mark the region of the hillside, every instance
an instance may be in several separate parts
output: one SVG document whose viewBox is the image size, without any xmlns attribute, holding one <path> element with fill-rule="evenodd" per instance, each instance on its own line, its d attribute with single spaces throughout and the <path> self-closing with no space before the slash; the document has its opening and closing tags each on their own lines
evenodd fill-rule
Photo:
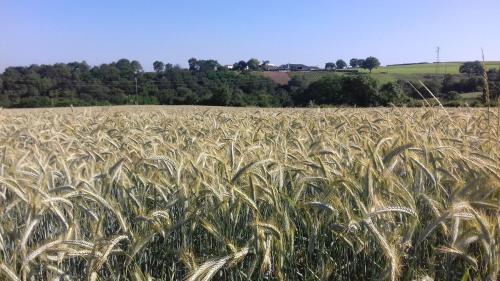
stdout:
<svg viewBox="0 0 500 281">
<path fill-rule="evenodd" d="M 389 66 L 381 67 L 372 71 L 372 73 L 389 74 L 459 74 L 459 67 L 464 62 L 444 62 L 442 63 L 410 64 L 394 65 Z M 495 68 L 500 68 L 500 61 L 489 61 L 484 63 L 488 69 Z M 363 70 L 361 71 L 368 72 L 367 70 Z"/>
<path fill-rule="evenodd" d="M 406 80 L 423 80 L 433 78 L 442 79 L 444 74 L 463 75 L 459 73 L 459 67 L 464 62 L 444 62 L 439 64 L 434 63 L 418 64 L 406 64 L 386 66 L 374 69 L 370 75 L 381 83 L 399 80 L 397 79 Z M 318 80 L 322 77 L 336 75 L 344 75 L 346 74 L 333 71 L 316 71 L 312 72 L 289 72 L 288 74 L 290 78 L 297 77 L 303 77 L 306 81 L 311 82 Z M 485 63 L 488 69 L 496 68 L 500 68 L 500 61 L 489 61 Z M 365 73 L 369 73 L 368 70 L 363 69 L 359 69 L 359 72 Z M 271 75 L 265 75 L 274 80 L 276 79 Z M 282 75 L 279 77 L 280 81 L 284 81 Z"/>
</svg>

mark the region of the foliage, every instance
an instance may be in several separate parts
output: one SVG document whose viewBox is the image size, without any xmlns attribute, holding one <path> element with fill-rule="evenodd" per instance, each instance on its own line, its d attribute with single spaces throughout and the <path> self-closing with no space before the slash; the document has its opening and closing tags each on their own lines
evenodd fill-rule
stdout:
<svg viewBox="0 0 500 281">
<path fill-rule="evenodd" d="M 323 78 L 310 84 L 304 91 L 296 92 L 293 98 L 297 105 L 305 106 L 312 103 L 319 105 L 324 104 L 334 105 L 369 106 L 376 106 L 381 105 L 386 106 L 390 104 L 402 104 L 405 100 L 403 93 L 396 83 L 388 83 L 384 85 L 379 89 L 375 80 L 367 76 L 362 75 L 346 76 L 337 75 Z"/>
<path fill-rule="evenodd" d="M 461 65 L 460 64 L 459 71 L 460 73 L 464 73 L 469 75 L 469 77 L 473 75 L 482 75 L 484 71 L 484 68 L 482 63 L 478 61 L 474 61 L 472 62 L 466 62 Z"/>
<path fill-rule="evenodd" d="M 495 69 L 490 69 L 487 74 L 490 92 L 490 97 L 494 99 L 499 99 L 500 97 L 500 67 L 499 70 Z"/>
<path fill-rule="evenodd" d="M 246 62 L 242 60 L 238 62 L 233 65 L 233 70 L 237 70 L 242 71 L 247 70 L 248 66 L 247 62 Z"/>
<path fill-rule="evenodd" d="M 332 104 L 336 103 L 340 104 L 344 102 L 342 94 L 342 79 L 335 77 L 326 77 L 318 81 L 311 83 L 304 92 L 300 94 L 300 96 L 295 97 L 295 102 L 299 105 L 305 106 L 311 103 L 318 104 Z"/>
<path fill-rule="evenodd" d="M 349 62 L 350 67 L 355 68 L 362 66 L 358 64 L 359 60 L 360 59 L 354 58 L 352 58 Z"/>
<path fill-rule="evenodd" d="M 0 99 L 0 106 L 9 107 L 43 107 L 47 106 L 78 105 L 127 104 L 133 103 L 148 104 L 154 103 L 177 104 L 246 105 L 270 104 L 281 105 L 275 102 L 283 99 L 283 92 L 277 95 L 280 86 L 263 77 L 246 73 L 241 74 L 222 70 L 214 71 L 220 66 L 215 60 L 199 60 L 194 58 L 189 60 L 191 71 L 184 70 L 156 60 L 153 65 L 156 73 L 145 73 L 141 72 L 142 67 L 125 59 L 109 64 L 103 64 L 92 68 L 84 62 L 80 63 L 76 62 L 67 64 L 43 65 L 34 65 L 27 67 L 8 67 L 1 76 Z M 238 91 L 247 98 L 229 94 Z M 262 91 L 266 92 L 269 96 L 261 96 Z M 263 102 L 259 101 L 260 97 L 265 98 Z M 135 78 L 137 78 L 137 97 Z M 232 98 L 238 99 L 233 103 Z"/>
<path fill-rule="evenodd" d="M 189 66 L 189 70 L 193 71 L 202 72 L 206 72 L 215 71 L 222 67 L 221 66 L 216 60 L 208 59 L 210 60 L 199 60 L 195 58 L 192 58 L 188 60 Z"/>
<path fill-rule="evenodd" d="M 383 86 L 373 85 L 373 77 L 382 85 L 393 80 L 382 80 L 375 74 L 357 73 L 357 70 L 345 69 L 338 69 L 334 72 L 321 72 L 302 73 L 298 79 L 293 79 L 298 75 L 291 75 L 292 79 L 287 85 L 279 85 L 268 78 L 247 70 L 248 62 L 242 61 L 235 65 L 237 71 L 229 71 L 221 67 L 216 60 L 189 59 L 190 70 L 159 61 L 153 62 L 154 72 L 144 72 L 141 65 L 136 61 L 121 59 L 116 62 L 92 67 L 84 62 L 60 63 L 52 65 L 33 65 L 26 67 L 8 67 L 0 77 L 0 107 L 34 107 L 106 105 L 137 104 L 197 105 L 270 106 L 307 106 L 311 100 L 318 105 L 327 104 L 334 105 L 369 106 L 400 104 L 404 100 L 399 95 L 400 90 L 409 97 L 417 99 L 432 97 L 427 90 L 418 83 L 420 77 L 424 83 L 436 96 L 453 91 L 464 93 L 482 91 L 484 79 L 478 76 L 467 77 L 460 75 L 429 75 L 404 80 L 413 82 L 420 94 L 406 82 L 398 83 L 399 87 L 388 86 L 382 91 Z M 491 96 L 494 100 L 499 94 L 500 84 L 500 76 L 496 70 L 492 69 L 487 72 Z M 325 76 L 334 77 L 323 84 L 311 84 Z M 252 61 L 252 68 L 260 68 L 258 60 Z M 326 67 L 336 68 L 335 63 L 328 63 Z M 336 83 L 343 85 L 338 89 L 334 84 Z"/>
<path fill-rule="evenodd" d="M 423 85 L 416 81 L 402 81 L 400 80 L 397 82 L 401 87 L 404 93 L 411 98 L 416 99 L 427 99 L 432 98 L 432 95 L 439 96 L 441 92 L 441 84 L 439 80 L 435 79 L 431 79 L 422 81 Z"/>
<path fill-rule="evenodd" d="M 458 92 L 454 91 L 450 91 L 448 92 L 447 92 L 442 95 L 443 99 L 450 101 L 451 100 L 455 100 L 459 99 L 460 95 Z"/>
<path fill-rule="evenodd" d="M 153 64 L 153 68 L 155 72 L 160 73 L 164 71 L 165 69 L 165 64 L 163 62 L 159 61 L 155 61 Z"/>
<path fill-rule="evenodd" d="M 446 93 L 451 91 L 455 91 L 461 93 L 473 92 L 480 91 L 484 84 L 482 77 L 475 77 L 463 78 L 448 74 L 444 76 L 442 83 L 441 92 Z"/>
<path fill-rule="evenodd" d="M 365 106 L 363 107 L 371 106 L 375 106 L 380 105 L 381 102 L 378 95 L 379 95 L 376 81 L 370 77 L 366 76 L 356 75 L 358 76 L 344 76 L 342 79 L 342 90 L 344 94 L 343 101 L 346 104 L 350 105 Z"/>
<path fill-rule="evenodd" d="M 362 63 L 362 67 L 369 70 L 370 74 L 372 70 L 379 67 L 380 66 L 380 62 L 377 58 L 370 56 L 371 57 L 367 57 Z"/>
<path fill-rule="evenodd" d="M 365 62 L 365 60 L 363 59 L 358 59 L 357 62 L 357 67 L 363 68 L 363 66 Z"/>
<path fill-rule="evenodd" d="M 336 68 L 336 64 L 332 62 L 327 62 L 325 65 L 325 70 L 334 70 Z"/>
<path fill-rule="evenodd" d="M 408 96 L 404 94 L 402 87 L 396 82 L 387 82 L 380 87 L 379 94 L 379 103 L 384 106 L 395 105 L 403 105 L 407 103 L 408 101 Z"/>
<path fill-rule="evenodd" d="M 339 69 L 343 69 L 347 67 L 347 65 L 345 61 L 341 59 L 340 59 L 336 61 L 336 68 Z"/>
<path fill-rule="evenodd" d="M 260 66 L 260 61 L 257 59 L 253 58 L 251 59 L 247 62 L 248 69 L 249 68 L 251 70 L 256 71 L 254 70 L 259 70 Z"/>
</svg>

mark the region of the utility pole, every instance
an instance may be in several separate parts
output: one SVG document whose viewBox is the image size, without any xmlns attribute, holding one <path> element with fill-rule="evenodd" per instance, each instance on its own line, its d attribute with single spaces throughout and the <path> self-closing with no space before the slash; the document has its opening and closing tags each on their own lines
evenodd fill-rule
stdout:
<svg viewBox="0 0 500 281">
<path fill-rule="evenodd" d="M 440 63 L 440 49 L 439 45 L 436 49 L 436 66 L 435 73 L 437 74 L 439 69 Z"/>
<path fill-rule="evenodd" d="M 137 75 L 137 71 L 135 74 L 135 89 L 136 101 L 136 105 L 138 105 L 138 90 Z"/>
</svg>

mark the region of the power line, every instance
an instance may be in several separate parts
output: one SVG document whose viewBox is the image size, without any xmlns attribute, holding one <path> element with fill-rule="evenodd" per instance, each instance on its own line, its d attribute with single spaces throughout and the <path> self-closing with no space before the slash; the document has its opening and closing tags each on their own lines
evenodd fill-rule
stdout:
<svg viewBox="0 0 500 281">
<path fill-rule="evenodd" d="M 437 74 L 439 69 L 440 63 L 440 47 L 438 47 L 440 46 L 436 47 L 436 66 L 435 73 Z"/>
</svg>

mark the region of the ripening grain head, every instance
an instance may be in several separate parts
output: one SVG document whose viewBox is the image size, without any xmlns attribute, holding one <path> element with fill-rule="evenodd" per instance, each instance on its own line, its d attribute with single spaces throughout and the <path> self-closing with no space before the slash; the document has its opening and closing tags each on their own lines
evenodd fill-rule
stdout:
<svg viewBox="0 0 500 281">
<path fill-rule="evenodd" d="M 243 109 L 200 107 L 103 107 L 91 108 L 21 110 L 1 110 L 0 118 L 0 277 L 9 280 L 52 280 L 56 278 L 113 280 L 183 279 L 196 280 L 252 280 L 268 278 L 274 280 L 361 280 L 379 278 L 391 280 L 415 280 L 433 275 L 437 280 L 462 278 L 466 273 L 478 280 L 497 280 L 499 268 L 499 216 L 500 196 L 499 135 L 491 120 L 500 117 L 483 109 L 416 109 L 400 108 L 378 109 Z"/>
</svg>

